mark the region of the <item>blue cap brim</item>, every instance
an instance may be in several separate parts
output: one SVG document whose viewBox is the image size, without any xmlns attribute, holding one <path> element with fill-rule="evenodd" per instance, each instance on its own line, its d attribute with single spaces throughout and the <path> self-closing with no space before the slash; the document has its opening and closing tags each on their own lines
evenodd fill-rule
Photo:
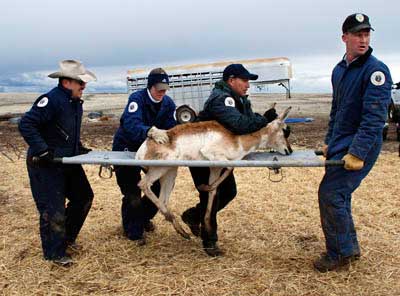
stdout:
<svg viewBox="0 0 400 296">
<path fill-rule="evenodd" d="M 236 77 L 244 79 L 252 80 L 256 80 L 258 79 L 258 75 L 249 73 L 247 74 L 237 75 Z"/>
<path fill-rule="evenodd" d="M 348 30 L 347 32 L 354 33 L 358 32 L 365 29 L 369 29 L 373 31 L 375 30 L 369 25 L 367 24 L 361 24 L 359 25 L 354 27 Z"/>
</svg>

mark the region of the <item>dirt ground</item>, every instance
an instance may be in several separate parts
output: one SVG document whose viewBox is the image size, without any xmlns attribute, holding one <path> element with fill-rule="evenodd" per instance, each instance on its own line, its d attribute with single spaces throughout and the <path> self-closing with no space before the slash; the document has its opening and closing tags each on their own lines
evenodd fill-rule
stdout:
<svg viewBox="0 0 400 296">
<path fill-rule="evenodd" d="M 218 215 L 220 244 L 227 254 L 220 258 L 210 258 L 201 250 L 201 243 L 196 237 L 188 241 L 182 239 L 160 215 L 155 216 L 156 231 L 148 235 L 148 243 L 143 247 L 138 247 L 122 235 L 120 220 L 121 195 L 114 179 L 99 179 L 97 166 L 84 166 L 95 195 L 94 203 L 78 239 L 83 249 L 73 254 L 75 264 L 68 269 L 59 267 L 42 260 L 38 226 L 38 215 L 32 199 L 23 157 L 26 147 L 14 124 L 4 121 L 0 125 L 0 159 L 1 163 L 0 200 L 0 295 L 254 295 L 400 295 L 400 214 L 399 183 L 400 177 L 398 149 L 400 144 L 395 139 L 395 128 L 391 126 L 379 160 L 373 170 L 353 196 L 353 211 L 363 257 L 348 270 L 323 274 L 315 273 L 311 263 L 324 249 L 323 235 L 320 227 L 317 197 L 318 186 L 323 174 L 323 168 L 288 168 L 283 171 L 284 178 L 280 183 L 269 182 L 268 169 L 258 168 L 240 168 L 235 170 L 238 187 L 238 197 Z M 256 96 L 252 98 L 254 110 L 261 112 L 272 102 L 278 102 L 278 112 L 290 105 L 294 108 L 291 117 L 313 117 L 314 122 L 292 125 L 291 142 L 296 149 L 316 149 L 322 145 L 327 125 L 331 97 L 326 95 L 295 94 L 293 99 L 285 99 L 282 95 Z M 86 111 L 82 132 L 82 139 L 85 145 L 97 150 L 110 150 L 113 135 L 118 125 L 118 118 L 126 102 L 127 94 L 100 94 L 87 96 L 84 107 Z M 187 169 L 181 167 L 171 202 L 171 209 L 178 214 L 196 203 L 197 196 Z M 0 98 L 0 114 L 25 112 L 37 95 L 21 95 L 3 94 Z M 87 111 L 102 111 L 110 115 L 107 121 L 89 122 L 86 117 Z"/>
</svg>

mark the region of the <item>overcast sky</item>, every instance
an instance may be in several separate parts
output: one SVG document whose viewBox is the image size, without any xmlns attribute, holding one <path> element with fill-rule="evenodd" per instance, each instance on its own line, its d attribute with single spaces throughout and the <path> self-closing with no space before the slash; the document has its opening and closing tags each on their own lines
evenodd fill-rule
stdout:
<svg viewBox="0 0 400 296">
<path fill-rule="evenodd" d="M 130 65 L 158 64 L 163 65 L 183 64 L 187 62 L 215 61 L 227 59 L 272 57 L 285 56 L 293 61 L 294 73 L 315 74 L 308 72 L 307 65 L 322 75 L 328 73 L 345 52 L 341 40 L 341 24 L 346 16 L 357 11 L 369 15 L 375 31 L 372 35 L 371 45 L 376 56 L 388 64 L 392 72 L 399 76 L 400 56 L 400 0 L 379 1 L 375 0 L 353 1 L 346 0 L 326 1 L 278 1 L 260 0 L 230 1 L 204 0 L 200 1 L 158 0 L 75 0 L 65 1 L 43 0 L 1 0 L 0 5 L 0 74 L 4 84 L 5 78 L 37 71 L 56 70 L 58 61 L 67 58 L 79 59 L 89 68 L 106 69 L 111 66 L 123 69 Z M 303 64 L 296 72 L 296 63 Z"/>
</svg>

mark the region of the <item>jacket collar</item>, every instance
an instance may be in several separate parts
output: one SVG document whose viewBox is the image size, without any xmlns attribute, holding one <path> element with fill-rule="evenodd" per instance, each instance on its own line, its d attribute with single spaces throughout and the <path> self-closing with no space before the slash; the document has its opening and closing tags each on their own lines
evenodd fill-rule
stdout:
<svg viewBox="0 0 400 296">
<path fill-rule="evenodd" d="M 60 83 L 59 83 L 57 87 L 59 90 L 66 94 L 66 95 L 70 100 L 72 97 L 72 91 L 63 87 Z"/>
<path fill-rule="evenodd" d="M 78 99 L 74 99 L 72 96 L 72 90 L 70 90 L 65 88 L 60 84 L 58 84 L 57 89 L 66 95 L 66 96 L 70 102 L 80 102 L 78 103 L 83 104 L 84 102 L 85 101 L 80 98 Z"/>
<path fill-rule="evenodd" d="M 346 61 L 345 59 L 346 55 L 344 55 L 342 60 L 339 64 L 342 66 L 346 67 L 360 67 L 365 64 L 365 63 L 370 56 L 371 56 L 373 50 L 370 46 L 369 48 L 365 54 L 359 57 L 348 65 L 349 66 L 346 66 Z"/>
<path fill-rule="evenodd" d="M 153 102 L 150 97 L 150 93 L 146 90 L 148 89 L 146 88 L 142 90 L 145 97 L 145 104 L 151 106 L 149 107 L 153 109 L 151 110 L 156 110 L 156 105 L 158 105 L 159 103 L 160 109 L 160 110 L 164 107 L 166 103 L 165 96 L 163 98 L 161 102 L 157 103 Z"/>
<path fill-rule="evenodd" d="M 215 83 L 215 88 L 228 93 L 234 98 L 237 100 L 241 101 L 241 99 L 247 99 L 248 96 L 247 95 L 242 97 L 240 96 L 235 92 L 231 89 L 231 88 L 225 81 L 221 80 Z"/>
</svg>

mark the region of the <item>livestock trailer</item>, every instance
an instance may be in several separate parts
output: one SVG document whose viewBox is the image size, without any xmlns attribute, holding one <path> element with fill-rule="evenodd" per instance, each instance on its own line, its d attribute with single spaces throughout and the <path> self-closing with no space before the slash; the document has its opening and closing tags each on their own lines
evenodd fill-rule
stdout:
<svg viewBox="0 0 400 296">
<path fill-rule="evenodd" d="M 170 79 L 170 89 L 168 95 L 170 95 L 177 106 L 176 117 L 179 123 L 192 122 L 195 118 L 197 114 L 203 107 L 205 101 L 208 97 L 215 83 L 222 78 L 223 71 L 226 66 L 233 63 L 241 63 L 251 72 L 259 75 L 258 81 L 250 81 L 250 88 L 249 93 L 259 92 L 266 84 L 277 84 L 285 88 L 287 96 L 290 99 L 290 80 L 292 77 L 292 67 L 289 59 L 285 57 L 267 58 L 244 60 L 227 61 L 201 64 L 193 64 L 181 66 L 176 66 L 164 67 Z M 127 86 L 129 94 L 137 90 L 147 86 L 147 76 L 151 69 L 134 69 L 127 72 Z"/>
</svg>

